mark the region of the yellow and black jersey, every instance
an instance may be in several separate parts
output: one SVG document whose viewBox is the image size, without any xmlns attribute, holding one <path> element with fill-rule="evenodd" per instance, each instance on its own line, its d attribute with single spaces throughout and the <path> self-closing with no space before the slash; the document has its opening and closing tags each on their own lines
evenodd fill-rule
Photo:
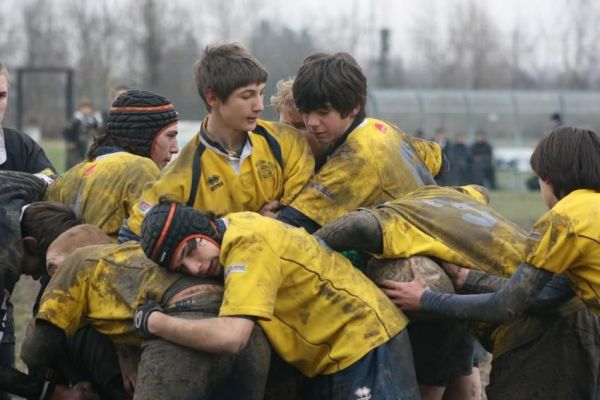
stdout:
<svg viewBox="0 0 600 400">
<path fill-rule="evenodd" d="M 493 210 L 479 194 L 478 190 L 470 190 L 474 186 L 452 187 L 426 186 L 409 193 L 403 197 L 368 210 L 378 219 L 383 235 L 383 253 L 376 257 L 389 258 L 409 257 L 415 255 L 425 255 L 466 267 L 485 271 L 499 276 L 510 277 L 523 260 L 527 235 L 525 231 Z"/>
<path fill-rule="evenodd" d="M 274 350 L 287 362 L 294 366 L 307 376 L 336 373 L 353 364 L 373 349 L 385 343 L 406 327 L 407 319 L 375 285 L 340 254 L 333 251 L 304 230 L 255 213 L 233 213 L 225 217 L 227 228 L 223 237 L 220 259 L 225 275 L 225 290 L 220 316 L 244 315 L 257 317 Z"/>
<path fill-rule="evenodd" d="M 52 278 L 45 291 L 36 317 L 47 321 L 64 330 L 68 336 L 73 335 L 83 322 L 88 322 L 99 332 L 108 336 L 116 343 L 140 345 L 142 340 L 134 335 L 133 326 L 134 309 L 150 300 L 159 302 L 166 291 L 181 275 L 169 272 L 157 266 L 145 256 L 138 243 L 129 242 L 121 245 L 111 245 L 89 246 L 78 250 L 66 258 L 63 265 Z"/>
<path fill-rule="evenodd" d="M 219 216 L 232 212 L 245 211 L 258 211 L 268 202 L 276 200 L 283 205 L 289 204 L 300 191 L 312 174 L 314 166 L 314 160 L 306 141 L 294 128 L 284 124 L 259 120 L 254 131 L 248 133 L 246 146 L 235 166 L 230 162 L 227 155 L 215 150 L 209 146 L 200 134 L 196 135 L 182 150 L 178 158 L 163 171 L 159 180 L 144 190 L 139 203 L 132 209 L 132 215 L 127 223 L 128 228 L 139 237 L 143 215 L 163 196 L 175 201 L 179 201 L 202 211 L 209 211 Z"/>
<path fill-rule="evenodd" d="M 442 163 L 442 152 L 440 146 L 435 143 L 410 137 L 392 125 L 376 119 L 366 118 L 346 136 L 345 141 L 331 153 L 315 175 L 289 206 L 322 226 L 352 210 L 362 207 L 368 207 L 397 198 L 423 185 L 435 183 L 433 178 L 440 170 Z"/>
<path fill-rule="evenodd" d="M 600 314 L 600 193 L 585 189 L 581 189 L 572 192 L 563 198 L 549 211 L 537 221 L 529 236 L 527 244 L 525 261 L 534 266 L 556 273 L 562 273 L 570 279 L 574 289 L 580 297 L 596 315 Z"/>
<path fill-rule="evenodd" d="M 124 152 L 117 152 L 98 157 L 93 161 L 82 162 L 76 165 L 57 178 L 49 187 L 46 194 L 46 200 L 58 202 L 71 206 L 79 217 L 87 223 L 97 226 L 116 241 L 118 232 L 124 220 L 128 218 L 132 207 L 137 202 L 145 184 L 156 179 L 159 174 L 159 169 L 151 159 Z"/>
</svg>

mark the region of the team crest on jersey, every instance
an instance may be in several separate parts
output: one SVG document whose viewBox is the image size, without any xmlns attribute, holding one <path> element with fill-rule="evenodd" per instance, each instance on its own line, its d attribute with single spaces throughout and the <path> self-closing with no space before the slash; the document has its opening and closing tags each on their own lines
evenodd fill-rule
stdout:
<svg viewBox="0 0 600 400">
<path fill-rule="evenodd" d="M 258 160 L 256 163 L 258 174 L 262 179 L 271 179 L 274 177 L 276 168 L 274 163 L 270 161 L 264 160 Z"/>
<path fill-rule="evenodd" d="M 225 184 L 223 182 L 218 175 L 212 175 L 207 178 L 207 182 L 211 191 L 214 191 L 220 187 L 221 187 Z"/>
<path fill-rule="evenodd" d="M 224 275 L 226 277 L 232 273 L 242 273 L 246 272 L 246 266 L 242 264 L 233 264 L 226 268 Z"/>
<path fill-rule="evenodd" d="M 360 387 L 356 389 L 354 393 L 357 397 L 356 396 L 356 400 L 371 400 L 372 396 L 371 393 L 371 389 L 367 387 Z"/>
<path fill-rule="evenodd" d="M 389 128 L 385 125 L 381 123 L 375 123 L 374 125 L 376 129 L 383 133 L 387 133 L 388 129 Z"/>
</svg>

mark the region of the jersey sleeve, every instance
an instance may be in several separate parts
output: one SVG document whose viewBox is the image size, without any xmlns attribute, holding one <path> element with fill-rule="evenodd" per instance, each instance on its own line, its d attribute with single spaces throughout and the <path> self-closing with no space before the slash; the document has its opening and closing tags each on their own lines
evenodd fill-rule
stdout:
<svg viewBox="0 0 600 400">
<path fill-rule="evenodd" d="M 354 210 L 362 206 L 373 204 L 380 191 L 382 185 L 378 170 L 372 166 L 378 163 L 373 159 L 370 152 L 363 149 L 357 152 L 349 148 L 339 148 L 336 152 L 310 180 L 290 206 L 312 220 L 322 226 L 350 211 Z"/>
<path fill-rule="evenodd" d="M 286 130 L 284 138 L 286 155 L 284 162 L 283 178 L 284 180 L 283 194 L 280 200 L 281 205 L 289 205 L 302 189 L 309 180 L 313 173 L 315 161 L 307 142 L 299 132 L 292 132 L 290 127 L 290 130 Z"/>
<path fill-rule="evenodd" d="M 414 148 L 418 155 L 434 178 L 439 173 L 442 168 L 443 162 L 443 155 L 441 147 L 435 142 L 423 139 L 413 137 L 409 135 L 405 135 L 407 140 Z"/>
<path fill-rule="evenodd" d="M 89 263 L 85 263 L 78 251 L 77 252 L 66 258 L 63 265 L 52 278 L 44 292 L 38 313 L 36 317 L 47 321 L 64 330 L 67 336 L 73 335 L 86 317 L 85 313 L 88 307 L 88 298 L 87 294 L 91 277 L 87 270 L 94 267 Z"/>
<path fill-rule="evenodd" d="M 235 315 L 255 317 L 270 320 L 273 316 L 276 296 L 282 282 L 282 273 L 279 257 L 263 236 L 252 233 L 244 233 L 227 244 L 222 250 L 221 261 L 224 268 L 225 280 L 224 296 L 219 316 L 231 316 Z"/>
<path fill-rule="evenodd" d="M 525 254 L 525 262 L 542 269 L 555 273 L 562 273 L 568 269 L 582 255 L 577 245 L 577 237 L 572 224 L 568 217 L 552 211 L 549 211 L 538 220 L 527 238 Z"/>
<path fill-rule="evenodd" d="M 128 178 L 128 182 L 122 197 L 123 206 L 127 213 L 131 212 L 133 206 L 136 205 L 139 200 L 145 185 L 153 183 L 158 176 L 160 172 L 157 166 L 149 159 L 143 159 L 149 162 L 140 162 L 138 166 L 131 169 L 131 174 Z"/>
<path fill-rule="evenodd" d="M 141 226 L 144 216 L 154 205 L 158 204 L 160 198 L 164 196 L 170 200 L 185 203 L 190 195 L 193 163 L 195 152 L 197 145 L 197 140 L 194 139 L 187 143 L 179 156 L 161 172 L 156 181 L 146 184 L 138 201 L 134 202 L 130 215 L 126 223 L 126 227 L 135 235 L 139 237 L 141 234 Z"/>
</svg>

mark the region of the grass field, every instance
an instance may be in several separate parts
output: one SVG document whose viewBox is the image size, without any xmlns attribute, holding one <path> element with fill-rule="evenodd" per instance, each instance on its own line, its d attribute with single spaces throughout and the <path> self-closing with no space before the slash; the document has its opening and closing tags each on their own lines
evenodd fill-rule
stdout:
<svg viewBox="0 0 600 400">
<path fill-rule="evenodd" d="M 545 211 L 545 207 L 538 192 L 500 190 L 491 192 L 491 204 L 498 212 L 526 229 L 531 228 L 536 219 Z M 13 301 L 15 305 L 15 317 L 17 325 L 17 365 L 22 371 L 24 367 L 19 358 L 21 340 L 24 336 L 25 326 L 31 315 L 32 306 L 40 284 L 27 277 L 23 277 L 18 283 L 13 296 Z M 60 141 L 46 141 L 42 144 L 48 156 L 59 172 L 64 172 L 64 143 Z M 498 180 L 502 187 L 514 187 L 515 176 L 505 173 L 499 173 Z"/>
</svg>

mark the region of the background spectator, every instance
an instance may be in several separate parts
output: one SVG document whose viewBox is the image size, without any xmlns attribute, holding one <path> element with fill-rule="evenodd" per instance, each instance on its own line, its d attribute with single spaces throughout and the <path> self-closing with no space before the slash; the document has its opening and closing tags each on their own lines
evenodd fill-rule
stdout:
<svg viewBox="0 0 600 400">
<path fill-rule="evenodd" d="M 472 165 L 473 183 L 485 186 L 490 189 L 496 189 L 495 168 L 493 162 L 493 147 L 487 140 L 485 132 L 479 130 L 476 134 L 475 141 L 471 148 Z"/>
<path fill-rule="evenodd" d="M 94 113 L 92 102 L 86 99 L 80 102 L 77 110 L 74 114 L 74 118 L 69 125 L 63 132 L 66 142 L 67 153 L 66 160 L 66 168 L 69 169 L 83 160 L 86 152 L 89 146 L 90 139 L 94 137 L 100 126 L 100 118 Z"/>
</svg>

